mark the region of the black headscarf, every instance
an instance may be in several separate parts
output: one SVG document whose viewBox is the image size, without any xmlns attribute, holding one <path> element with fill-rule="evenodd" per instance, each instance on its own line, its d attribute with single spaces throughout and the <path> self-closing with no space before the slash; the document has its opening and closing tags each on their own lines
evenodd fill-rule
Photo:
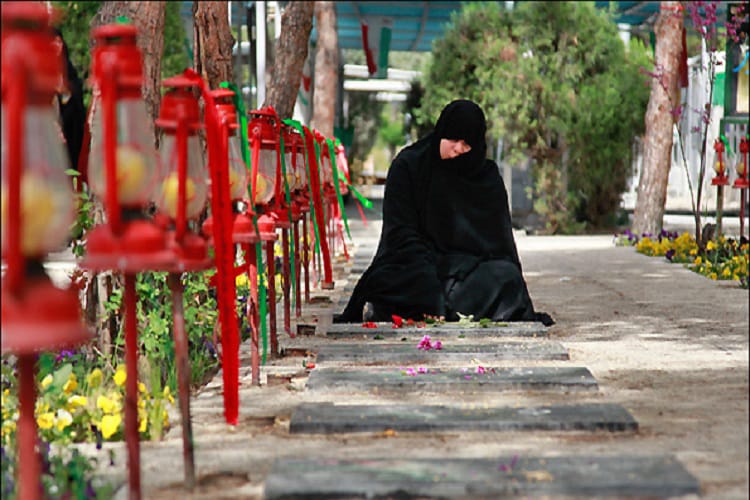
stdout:
<svg viewBox="0 0 750 500">
<path fill-rule="evenodd" d="M 383 227 L 377 251 L 372 263 L 360 279 L 343 314 L 335 320 L 342 322 L 361 321 L 363 303 L 372 302 L 378 309 L 417 319 L 421 313 L 443 315 L 446 310 L 445 283 L 451 279 L 463 279 L 481 263 L 490 260 L 504 260 L 516 267 L 520 276 L 521 268 L 514 242 L 506 190 L 497 165 L 486 157 L 486 120 L 483 112 L 477 104 L 467 100 L 455 100 L 443 109 L 432 134 L 401 151 L 394 160 L 388 173 L 383 210 Z M 472 147 L 470 151 L 452 159 L 441 159 L 439 152 L 441 139 L 463 140 Z M 524 285 L 519 292 L 528 295 Z M 528 299 L 528 310 L 533 310 Z"/>
<path fill-rule="evenodd" d="M 65 67 L 65 74 L 68 90 L 66 94 L 57 96 L 60 110 L 62 129 L 72 169 L 78 170 L 78 162 L 84 138 L 84 129 L 86 117 L 86 111 L 83 100 L 83 83 L 77 71 L 70 58 L 67 45 L 59 29 L 52 28 L 53 35 L 60 38 L 62 45 L 62 55 Z"/>
</svg>

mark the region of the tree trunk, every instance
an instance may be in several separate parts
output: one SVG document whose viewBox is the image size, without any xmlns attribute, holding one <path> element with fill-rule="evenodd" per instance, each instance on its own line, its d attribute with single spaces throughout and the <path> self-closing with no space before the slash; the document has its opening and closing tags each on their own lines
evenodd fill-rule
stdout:
<svg viewBox="0 0 750 500">
<path fill-rule="evenodd" d="M 281 18 L 281 33 L 275 44 L 275 56 L 276 62 L 268 84 L 266 99 L 262 106 L 273 106 L 281 119 L 292 118 L 294 107 L 301 82 L 303 65 L 307 56 L 309 39 L 313 23 L 314 1 L 295 1 L 287 3 Z"/>
<path fill-rule="evenodd" d="M 143 55 L 143 84 L 142 91 L 147 110 L 152 120 L 147 124 L 154 138 L 154 145 L 158 147 L 158 139 L 154 129 L 153 121 L 157 118 L 160 105 L 161 62 L 163 49 L 163 38 L 165 19 L 165 2 L 137 1 L 108 1 L 103 3 L 98 13 L 91 21 L 91 28 L 115 22 L 117 16 L 125 16 L 138 28 L 137 44 Z"/>
<path fill-rule="evenodd" d="M 326 137 L 333 137 L 336 108 L 336 100 L 338 88 L 338 68 L 339 64 L 338 49 L 338 42 L 336 28 L 336 15 L 333 1 L 317 1 L 315 5 L 315 15 L 317 23 L 318 38 L 315 59 L 313 102 L 313 117 L 311 125 Z"/>
<path fill-rule="evenodd" d="M 678 104 L 678 88 L 679 62 L 682 48 L 681 39 L 683 16 L 679 2 L 673 1 L 660 2 L 660 13 L 655 27 L 656 39 L 655 58 L 656 76 L 652 78 L 650 97 L 645 119 L 645 130 L 643 169 L 640 177 L 637 200 L 633 218 L 632 231 L 636 234 L 650 233 L 656 235 L 661 231 L 666 200 L 666 195 L 673 140 L 674 110 Z"/>
<path fill-rule="evenodd" d="M 194 36 L 195 71 L 202 75 L 208 84 L 210 89 L 216 89 L 222 81 L 233 82 L 233 68 L 232 51 L 235 41 L 230 28 L 228 18 L 228 2 L 193 2 Z"/>
</svg>

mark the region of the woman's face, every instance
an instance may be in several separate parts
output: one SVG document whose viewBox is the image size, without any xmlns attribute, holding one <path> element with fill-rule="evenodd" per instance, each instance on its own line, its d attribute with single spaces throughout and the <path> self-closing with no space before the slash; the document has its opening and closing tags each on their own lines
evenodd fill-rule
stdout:
<svg viewBox="0 0 750 500">
<path fill-rule="evenodd" d="M 469 152 L 472 147 L 463 140 L 441 139 L 440 144 L 439 151 L 441 159 L 452 159 Z"/>
</svg>

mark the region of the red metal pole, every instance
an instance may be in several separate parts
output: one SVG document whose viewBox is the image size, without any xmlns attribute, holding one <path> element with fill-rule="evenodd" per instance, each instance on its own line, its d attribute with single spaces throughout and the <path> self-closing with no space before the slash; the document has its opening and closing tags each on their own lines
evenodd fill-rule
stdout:
<svg viewBox="0 0 750 500">
<path fill-rule="evenodd" d="M 256 247 L 254 243 L 246 244 L 244 243 L 247 267 L 249 295 L 247 303 L 247 311 L 248 317 L 251 327 L 251 383 L 256 386 L 260 386 L 260 364 L 259 341 L 259 327 L 260 323 L 258 297 L 258 284 L 257 261 Z"/>
<path fill-rule="evenodd" d="M 295 317 L 297 318 L 301 317 L 301 282 L 302 278 L 301 273 L 302 264 L 300 259 L 301 255 L 299 241 L 299 224 L 297 220 L 293 224 L 293 236 L 295 244 L 294 248 L 295 256 L 295 271 L 296 275 L 295 298 Z"/>
<path fill-rule="evenodd" d="M 290 281 L 291 277 L 290 264 L 289 239 L 289 229 L 282 229 L 283 265 L 283 291 L 284 313 L 284 329 L 287 334 L 291 336 L 290 315 L 291 317 L 290 294 L 291 285 Z"/>
<path fill-rule="evenodd" d="M 195 483 L 194 448 L 191 418 L 190 413 L 190 365 L 188 355 L 188 341 L 185 329 L 184 317 L 183 291 L 179 273 L 168 273 L 168 284 L 172 293 L 174 330 L 175 354 L 178 383 L 179 405 L 181 413 L 183 445 L 183 454 L 185 486 L 188 490 L 193 490 Z"/>
<path fill-rule="evenodd" d="M 740 189 L 741 196 L 740 219 L 740 237 L 744 236 L 744 228 L 745 224 L 744 224 L 746 204 L 746 195 L 747 189 Z"/>
<path fill-rule="evenodd" d="M 124 274 L 125 284 L 124 296 L 125 316 L 125 352 L 126 374 L 125 419 L 125 431 L 128 455 L 129 489 L 129 496 L 131 500 L 141 499 L 140 464 L 140 449 L 137 405 L 138 401 L 138 373 L 137 362 L 138 358 L 136 302 L 137 301 L 135 284 L 137 276 L 133 273 L 128 272 Z"/>
<path fill-rule="evenodd" d="M 310 250 L 309 237 L 307 225 L 307 217 L 304 211 L 302 215 L 303 239 L 303 254 L 302 259 L 305 270 L 305 283 L 304 294 L 306 303 L 310 303 Z"/>
<path fill-rule="evenodd" d="M 18 437 L 17 441 L 18 459 L 18 486 L 19 500 L 38 500 L 41 496 L 41 485 L 40 476 L 41 470 L 40 459 L 37 449 L 37 430 L 34 412 L 36 402 L 35 355 L 20 355 L 17 362 L 19 377 L 19 417 L 17 425 Z"/>
<path fill-rule="evenodd" d="M 276 297 L 275 282 L 276 284 L 275 269 L 274 240 L 265 241 L 266 257 L 267 262 L 268 290 L 269 316 L 269 331 L 271 351 L 274 355 L 278 353 Z"/>
</svg>

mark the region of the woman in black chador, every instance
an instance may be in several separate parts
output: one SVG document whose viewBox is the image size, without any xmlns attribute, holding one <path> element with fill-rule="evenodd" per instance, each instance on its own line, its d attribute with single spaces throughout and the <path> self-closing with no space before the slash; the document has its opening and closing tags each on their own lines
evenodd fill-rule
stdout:
<svg viewBox="0 0 750 500">
<path fill-rule="evenodd" d="M 383 227 L 377 251 L 372 263 L 359 280 L 343 313 L 335 318 L 336 322 L 389 321 L 393 314 L 406 318 L 421 319 L 426 315 L 443 316 L 449 321 L 459 320 L 458 314 L 501 321 L 540 321 L 552 325 L 551 317 L 543 313 L 535 313 L 524 279 L 513 236 L 506 190 L 497 165 L 486 157 L 486 123 L 484 114 L 479 106 L 469 100 L 455 100 L 443 109 L 433 133 L 401 151 L 394 160 L 388 172 L 383 209 Z"/>
</svg>

